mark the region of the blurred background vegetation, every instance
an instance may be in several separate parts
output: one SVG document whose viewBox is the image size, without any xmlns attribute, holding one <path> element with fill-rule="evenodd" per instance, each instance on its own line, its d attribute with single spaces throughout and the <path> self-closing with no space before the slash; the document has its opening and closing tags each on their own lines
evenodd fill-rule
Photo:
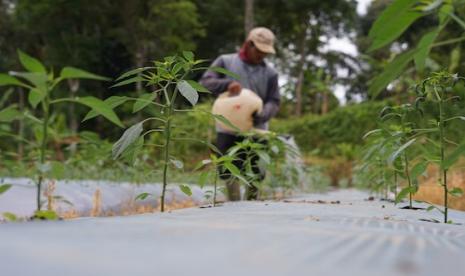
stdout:
<svg viewBox="0 0 465 276">
<path fill-rule="evenodd" d="M 213 59 L 221 54 L 237 51 L 251 26 L 267 26 L 276 33 L 278 54 L 268 60 L 280 73 L 282 104 L 278 117 L 271 122 L 271 129 L 279 133 L 293 135 L 301 149 L 306 163 L 312 168 L 317 168 L 320 179 L 335 186 L 352 184 L 352 168 L 363 146 L 363 134 L 377 126 L 378 113 L 384 106 L 413 100 L 411 86 L 433 71 L 444 69 L 464 75 L 462 52 L 462 41 L 435 48 L 426 60 L 425 69 L 420 73 L 411 62 L 397 79 L 377 93 L 369 94 L 371 80 L 382 73 L 388 64 L 405 51 L 414 47 L 424 34 L 439 24 L 438 13 L 427 13 L 414 22 L 392 43 L 369 52 L 372 40 L 369 36 L 370 27 L 392 0 L 372 0 L 365 14 L 357 13 L 357 0 L 255 0 L 235 1 L 213 0 L 102 0 L 98 1 L 80 0 L 0 0 L 0 72 L 19 70 L 20 66 L 16 53 L 19 48 L 58 71 L 65 66 L 74 66 L 112 79 L 130 69 L 145 66 L 151 61 L 186 50 L 194 51 L 198 58 Z M 100 117 L 81 123 L 88 110 L 70 103 L 54 110 L 52 118 L 54 133 L 51 140 L 50 160 L 58 164 L 54 172 L 57 177 L 80 178 L 100 178 L 145 181 L 157 178 L 147 172 L 159 165 L 159 151 L 155 148 L 141 153 L 133 167 L 128 162 L 114 161 L 110 158 L 111 146 L 123 131 Z M 37 152 L 27 144 L 7 136 L 0 136 L 0 174 L 4 176 L 25 176 L 35 168 L 32 162 Z M 131 88 L 109 88 L 113 83 L 69 81 L 60 87 L 58 93 L 67 94 L 91 95 L 104 99 L 114 95 L 137 96 L 146 92 L 139 82 Z M 214 141 L 213 120 L 208 116 L 197 113 L 182 115 L 176 126 L 196 138 Z M 184 160 L 186 172 L 191 170 L 196 162 L 208 156 L 209 150 L 204 144 L 187 143 L 175 148 L 173 154 Z M 11 89 L 0 86 L 0 110 L 13 103 L 17 104 L 19 111 L 23 113 L 28 111 L 27 94 L 20 88 Z M 12 121 L 0 118 L 0 130 L 6 133 L 15 133 L 23 137 L 34 137 L 34 128 L 26 118 Z M 447 24 L 439 35 L 442 41 L 461 37 L 465 29 L 459 24 Z M 358 50 L 354 54 L 327 46 L 334 37 L 354 44 Z M 133 116 L 131 105 L 124 106 L 116 111 L 126 127 L 136 123 L 137 116 Z M 457 0 L 454 12 L 459 18 L 465 18 L 465 5 Z M 204 96 L 199 100 L 203 103 L 196 108 L 210 109 L 212 97 Z M 337 86 L 345 91 L 344 99 L 335 95 Z M 456 136 L 462 141 L 463 131 L 457 131 Z M 150 138 L 155 141 L 162 138 L 155 135 Z M 143 112 L 158 112 L 146 108 Z"/>
</svg>

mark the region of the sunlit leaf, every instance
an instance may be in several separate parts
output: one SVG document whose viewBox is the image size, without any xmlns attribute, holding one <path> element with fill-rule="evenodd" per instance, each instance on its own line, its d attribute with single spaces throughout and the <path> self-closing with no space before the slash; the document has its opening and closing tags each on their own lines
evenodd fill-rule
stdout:
<svg viewBox="0 0 465 276">
<path fill-rule="evenodd" d="M 372 51 L 380 48 L 392 42 L 396 39 L 414 22 L 419 18 L 424 15 L 422 12 L 412 9 L 413 5 L 417 3 L 417 0 L 394 0 L 381 14 L 373 24 L 369 32 L 369 37 L 373 41 L 368 51 Z"/>
<path fill-rule="evenodd" d="M 49 210 L 44 210 L 42 211 L 37 211 L 35 212 L 33 217 L 37 219 L 48 220 L 58 220 L 59 218 L 58 214 L 56 212 Z"/>
<path fill-rule="evenodd" d="M 127 148 L 139 138 L 143 130 L 143 126 L 142 122 L 141 122 L 132 126 L 125 131 L 121 137 L 113 146 L 112 151 L 112 155 L 113 159 L 117 159 Z"/>
<path fill-rule="evenodd" d="M 119 106 L 129 100 L 129 98 L 122 96 L 112 96 L 104 100 L 104 101 L 107 105 L 113 109 Z M 84 119 L 82 120 L 83 122 L 87 120 L 91 119 L 99 115 L 95 110 L 90 110 L 86 115 Z"/>
<path fill-rule="evenodd" d="M 404 69 L 412 59 L 416 52 L 416 49 L 414 49 L 399 55 L 385 67 L 384 71 L 376 77 L 370 81 L 368 93 L 374 98 L 377 97 L 380 92 L 387 87 L 387 85 L 397 78 L 403 71 Z"/>
<path fill-rule="evenodd" d="M 18 110 L 16 106 L 10 106 L 2 110 L 0 110 L 0 122 L 11 122 L 22 117 L 22 115 L 20 111 Z"/>
<path fill-rule="evenodd" d="M 197 92 L 187 81 L 183 80 L 179 82 L 178 81 L 177 87 L 180 93 L 190 102 L 192 106 L 196 105 L 198 100 L 199 96 Z"/>
<path fill-rule="evenodd" d="M 179 185 L 180 190 L 185 194 L 188 196 L 192 196 L 192 192 L 189 186 L 185 185 Z"/>
<path fill-rule="evenodd" d="M 417 71 L 423 71 L 425 66 L 426 58 L 427 58 L 429 54 L 434 41 L 435 41 L 440 31 L 440 28 L 438 28 L 434 30 L 429 32 L 424 35 L 423 36 L 417 46 L 417 51 L 415 52 L 414 59 Z"/>
<path fill-rule="evenodd" d="M 463 195 L 463 191 L 462 189 L 458 187 L 455 187 L 451 189 L 447 192 L 450 194 L 455 197 L 461 197 Z"/>
<path fill-rule="evenodd" d="M 187 80 L 187 81 L 195 90 L 199 92 L 210 93 L 210 91 L 206 88 L 197 82 L 192 80 Z"/>
<path fill-rule="evenodd" d="M 39 60 L 28 55 L 20 50 L 17 50 L 20 61 L 24 68 L 30 72 L 46 73 L 46 70 L 44 66 Z"/>
<path fill-rule="evenodd" d="M 28 101 L 34 109 L 35 108 L 36 108 L 39 103 L 46 97 L 45 93 L 38 89 L 31 89 L 28 94 Z"/>
<path fill-rule="evenodd" d="M 2 194 L 9 190 L 12 186 L 11 184 L 1 184 L 0 187 L 0 194 Z"/>
<path fill-rule="evenodd" d="M 147 106 L 156 98 L 156 94 L 154 93 L 146 93 L 142 95 L 135 101 L 135 102 L 133 106 L 133 113 L 137 112 L 141 110 Z"/>
<path fill-rule="evenodd" d="M 0 86 L 12 85 L 23 86 L 24 86 L 24 84 L 14 77 L 9 75 L 0 73 Z"/>
<path fill-rule="evenodd" d="M 145 200 L 147 197 L 152 196 L 153 196 L 152 194 L 145 192 L 143 193 L 142 193 L 136 196 L 135 198 L 136 202 L 138 200 Z"/>
<path fill-rule="evenodd" d="M 116 114 L 108 104 L 103 101 L 99 99 L 94 97 L 89 96 L 87 97 L 78 98 L 77 101 L 78 102 L 88 106 L 107 119 L 117 125 L 121 127 L 124 127 L 122 123 Z"/>
<path fill-rule="evenodd" d="M 209 67 L 208 70 L 211 71 L 217 72 L 230 77 L 237 80 L 240 80 L 240 76 L 239 75 L 228 70 L 224 68 L 220 67 Z"/>
<path fill-rule="evenodd" d="M 415 143 L 416 139 L 417 138 L 415 138 L 408 141 L 398 148 L 388 159 L 388 162 L 391 166 L 395 160 L 396 159 L 397 159 L 400 154 L 410 146 Z"/>
<path fill-rule="evenodd" d="M 17 221 L 18 218 L 17 217 L 15 214 L 9 212 L 5 212 L 1 215 L 8 221 L 13 222 Z"/>
<path fill-rule="evenodd" d="M 110 81 L 111 79 L 109 78 L 94 74 L 81 69 L 76 68 L 72 67 L 64 67 L 60 73 L 60 77 L 63 79 L 89 79 L 106 81 Z"/>
</svg>

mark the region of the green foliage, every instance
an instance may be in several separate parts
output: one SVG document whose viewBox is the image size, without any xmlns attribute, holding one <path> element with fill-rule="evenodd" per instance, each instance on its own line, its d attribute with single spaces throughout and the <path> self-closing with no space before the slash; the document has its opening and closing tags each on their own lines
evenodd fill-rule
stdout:
<svg viewBox="0 0 465 276">
<path fill-rule="evenodd" d="M 52 118 L 53 120 L 52 106 L 64 102 L 70 102 L 79 103 L 90 107 L 92 110 L 108 119 L 117 125 L 122 126 L 122 124 L 117 116 L 109 106 L 104 102 L 94 97 L 72 98 L 61 98 L 57 96 L 55 91 L 61 82 L 66 79 L 73 78 L 81 78 L 101 80 L 105 80 L 106 78 L 78 69 L 69 67 L 64 68 L 59 76 L 55 77 L 52 70 L 47 71 L 45 67 L 39 60 L 28 55 L 23 52 L 18 50 L 19 61 L 28 72 L 10 72 L 10 76 L 3 74 L 0 75 L 0 86 L 5 85 L 12 85 L 27 89 L 29 93 L 28 100 L 33 109 L 39 109 L 41 113 L 42 118 L 38 119 L 31 115 L 24 115 L 34 118 L 35 126 L 37 130 L 36 134 L 37 140 L 36 148 L 40 151 L 36 165 L 38 178 L 37 187 L 37 211 L 41 210 L 41 186 L 45 176 L 49 172 L 51 167 L 47 159 L 46 152 L 49 140 L 49 136 L 54 134 L 50 128 Z M 14 119 L 21 119 L 19 112 L 14 113 L 14 106 L 10 106 L 6 111 L 2 110 L 3 115 L 7 115 L 7 121 Z M 25 138 L 19 137 L 20 141 Z"/>
<path fill-rule="evenodd" d="M 126 152 L 131 148 L 135 150 L 137 155 L 137 149 L 145 146 L 151 146 L 163 148 L 162 158 L 163 162 L 163 188 L 161 196 L 161 211 L 164 212 L 164 202 L 166 190 L 168 183 L 168 167 L 170 163 L 177 169 L 183 169 L 183 163 L 172 155 L 171 148 L 183 141 L 199 141 L 208 145 L 209 141 L 199 140 L 183 133 L 184 129 L 176 132 L 176 123 L 175 119 L 181 114 L 186 113 L 195 112 L 195 109 L 177 109 L 179 98 L 178 93 L 193 106 L 197 103 L 199 97 L 198 90 L 204 91 L 203 87 L 192 80 L 188 80 L 189 74 L 202 69 L 198 65 L 205 61 L 201 60 L 195 60 L 193 52 L 183 52 L 183 56 L 173 56 L 165 57 L 163 61 L 154 61 L 152 67 L 146 67 L 133 70 L 122 75 L 122 76 L 116 80 L 120 82 L 115 85 L 122 84 L 129 84 L 142 80 L 147 85 L 151 85 L 156 87 L 152 93 L 160 97 L 163 103 L 148 100 L 149 98 L 145 95 L 141 96 L 143 101 L 149 101 L 148 105 L 141 106 L 136 102 L 133 110 L 143 110 L 149 107 L 155 107 L 159 109 L 154 116 L 149 117 L 128 128 L 114 145 L 112 150 L 113 158 L 117 158 Z M 153 135 L 162 135 L 161 144 L 157 143 L 153 144 L 145 142 L 145 138 Z M 154 122 L 159 124 L 155 127 L 149 128 L 144 133 L 144 124 L 148 126 L 148 122 Z M 180 186 L 181 190 L 187 194 L 191 193 L 186 186 Z M 139 74 L 139 79 L 132 78 L 135 74 Z"/>
<path fill-rule="evenodd" d="M 374 129 L 377 125 L 375 118 L 378 116 L 379 112 L 386 104 L 385 102 L 367 102 L 363 103 L 339 108 L 327 114 L 319 116 L 311 115 L 306 115 L 300 118 L 289 120 L 273 120 L 270 125 L 274 132 L 283 134 L 287 133 L 293 135 L 302 151 L 306 153 L 312 153 L 325 157 L 333 157 L 339 155 L 340 151 L 335 145 L 343 143 L 349 144 L 357 147 L 364 142 L 362 138 L 367 129 Z"/>
</svg>

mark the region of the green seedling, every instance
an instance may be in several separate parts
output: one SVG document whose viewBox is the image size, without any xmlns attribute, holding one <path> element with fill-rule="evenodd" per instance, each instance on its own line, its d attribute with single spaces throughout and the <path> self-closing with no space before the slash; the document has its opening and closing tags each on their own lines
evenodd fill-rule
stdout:
<svg viewBox="0 0 465 276">
<path fill-rule="evenodd" d="M 178 109 L 184 99 L 193 107 L 197 104 L 199 97 L 199 92 L 204 92 L 208 93 L 208 90 L 194 80 L 189 79 L 190 75 L 195 72 L 206 69 L 219 72 L 235 78 L 239 77 L 222 68 L 210 67 L 210 68 L 198 66 L 205 60 L 195 60 L 192 52 L 185 51 L 181 56 L 171 56 L 167 57 L 162 61 L 154 61 L 151 66 L 138 68 L 125 73 L 117 79 L 118 83 L 114 85 L 115 87 L 140 82 L 144 83 L 149 87 L 153 87 L 153 92 L 141 95 L 134 104 L 133 111 L 137 112 L 149 106 L 157 108 L 159 112 L 159 115 L 146 118 L 126 130 L 121 137 L 114 145 L 112 151 L 112 155 L 114 159 L 118 158 L 127 152 L 135 152 L 143 146 L 161 147 L 163 149 L 162 192 L 160 199 L 160 209 L 163 213 L 165 209 L 165 198 L 166 188 L 168 184 L 168 170 L 170 165 L 177 169 L 181 169 L 184 167 L 183 162 L 170 154 L 170 148 L 179 142 L 188 141 L 194 141 L 206 144 L 215 151 L 219 151 L 207 141 L 200 140 L 190 137 L 188 133 L 178 137 L 173 137 L 174 119 L 178 113 L 185 112 L 196 112 L 192 109 Z M 164 140 L 163 144 L 155 145 L 145 144 L 144 137 L 154 133 L 162 133 Z M 190 196 L 191 192 L 188 186 L 180 186 L 182 191 Z M 158 125 L 154 128 L 148 126 L 148 122 L 154 122 Z M 222 116 L 213 115 L 216 119 L 226 121 Z M 160 102 L 156 101 L 158 96 Z M 143 197 L 148 195 L 143 194 Z"/>
<path fill-rule="evenodd" d="M 19 61 L 27 72 L 10 72 L 7 74 L 0 74 L 0 86 L 13 86 L 20 87 L 28 91 L 28 101 L 33 110 L 38 110 L 41 117 L 37 117 L 30 113 L 20 114 L 28 118 L 40 127 L 36 133 L 36 136 L 38 141 L 37 146 L 39 150 L 39 158 L 36 166 L 37 174 L 37 194 L 36 198 L 37 206 L 37 212 L 41 211 L 41 196 L 42 184 L 47 173 L 51 171 L 52 167 L 51 163 L 47 161 L 47 149 L 49 138 L 49 134 L 52 130 L 50 124 L 52 112 L 52 108 L 57 104 L 69 102 L 77 103 L 91 108 L 97 115 L 101 115 L 115 124 L 121 127 L 123 126 L 121 122 L 110 106 L 106 103 L 99 99 L 91 96 L 70 98 L 59 98 L 56 92 L 61 82 L 70 79 L 88 79 L 104 81 L 108 81 L 109 79 L 83 70 L 72 67 L 64 67 L 57 76 L 52 69 L 47 70 L 43 64 L 38 60 L 18 50 Z M 42 216 L 46 218 L 50 216 Z"/>
<path fill-rule="evenodd" d="M 426 138 L 427 143 L 432 147 L 436 149 L 435 153 L 428 156 L 428 161 L 438 165 L 441 173 L 439 180 L 439 184 L 443 187 L 444 205 L 444 223 L 448 223 L 448 196 L 461 196 L 464 192 L 459 188 L 449 189 L 447 175 L 448 170 L 458 161 L 459 157 L 465 153 L 465 143 L 460 144 L 451 140 L 447 136 L 448 132 L 447 127 L 452 121 L 456 120 L 465 121 L 465 115 L 449 115 L 447 111 L 452 107 L 453 102 L 461 100 L 460 97 L 454 94 L 454 88 L 458 82 L 465 80 L 464 78 L 443 71 L 443 72 L 434 73 L 432 76 L 424 80 L 416 89 L 418 96 L 416 101 L 418 105 L 424 104 L 426 102 L 431 102 L 437 107 L 438 113 L 433 115 L 434 119 L 430 121 L 431 127 L 429 132 L 425 132 L 424 134 L 428 133 L 437 134 Z"/>
<path fill-rule="evenodd" d="M 385 107 L 381 113 L 381 120 L 385 123 L 389 123 L 387 128 L 393 140 L 393 144 L 392 151 L 387 160 L 388 164 L 394 168 L 396 179 L 398 174 L 402 169 L 402 176 L 407 180 L 407 186 L 396 195 L 396 203 L 400 202 L 404 197 L 409 196 L 409 208 L 413 209 L 413 195 L 418 191 L 417 177 L 423 172 L 418 172 L 419 167 L 417 166 L 413 168 L 411 164 L 414 158 L 413 153 L 409 153 L 409 148 L 414 145 L 419 135 L 426 133 L 430 130 L 419 129 L 415 129 L 415 125 L 410 118 L 412 114 L 418 113 L 418 110 L 410 104 L 403 104 L 403 105 L 392 107 Z M 415 175 L 411 174 L 415 171 Z M 426 163 L 424 167 L 426 170 Z"/>
<path fill-rule="evenodd" d="M 217 192 L 218 190 L 217 185 L 218 181 L 221 176 L 228 176 L 235 177 L 241 179 L 245 182 L 241 175 L 240 171 L 234 164 L 235 159 L 231 156 L 227 155 L 217 156 L 212 154 L 209 159 L 202 160 L 195 169 L 198 170 L 206 167 L 210 169 L 209 170 L 201 172 L 199 176 L 198 183 L 202 189 L 208 181 L 212 176 L 212 170 L 213 172 L 213 189 L 212 204 L 214 208 L 216 206 L 217 198 Z M 225 172 L 225 169 L 230 172 L 228 173 Z"/>
</svg>

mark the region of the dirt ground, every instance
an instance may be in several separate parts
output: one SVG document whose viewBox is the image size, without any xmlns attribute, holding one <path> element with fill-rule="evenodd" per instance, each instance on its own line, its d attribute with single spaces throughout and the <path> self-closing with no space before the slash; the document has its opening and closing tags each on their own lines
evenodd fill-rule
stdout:
<svg viewBox="0 0 465 276">
<path fill-rule="evenodd" d="M 430 167 L 428 170 L 428 177 L 423 177 L 423 179 L 420 179 L 420 185 L 419 190 L 414 197 L 417 200 L 427 201 L 435 204 L 444 205 L 444 198 L 443 187 L 438 184 L 439 173 L 437 169 Z M 458 187 L 465 191 L 465 170 L 461 169 L 454 169 L 448 173 L 448 183 L 449 189 L 454 187 Z M 454 209 L 461 210 L 465 210 L 465 196 L 463 195 L 460 197 L 455 197 L 449 196 L 449 206 Z"/>
</svg>

